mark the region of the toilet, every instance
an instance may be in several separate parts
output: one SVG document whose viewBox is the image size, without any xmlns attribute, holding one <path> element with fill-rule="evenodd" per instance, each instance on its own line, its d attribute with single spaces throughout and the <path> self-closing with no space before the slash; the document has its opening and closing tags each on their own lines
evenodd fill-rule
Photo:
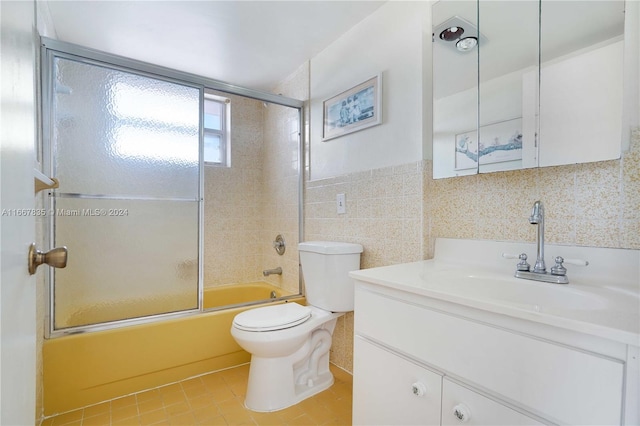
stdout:
<svg viewBox="0 0 640 426">
<path fill-rule="evenodd" d="M 330 387 L 334 380 L 329 368 L 329 351 L 337 318 L 354 308 L 354 285 L 347 272 L 359 269 L 363 247 L 358 244 L 322 241 L 311 241 L 298 244 L 303 279 L 305 283 L 305 294 L 308 305 L 304 306 L 293 302 L 247 310 L 237 315 L 233 321 L 231 333 L 237 343 L 251 355 L 251 360 L 245 405 L 250 410 L 261 412 L 271 412 L 289 407 Z"/>
</svg>

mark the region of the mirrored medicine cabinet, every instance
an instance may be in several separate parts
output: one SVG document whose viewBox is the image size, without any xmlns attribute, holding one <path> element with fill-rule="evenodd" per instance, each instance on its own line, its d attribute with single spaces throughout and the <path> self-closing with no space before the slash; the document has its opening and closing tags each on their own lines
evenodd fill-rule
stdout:
<svg viewBox="0 0 640 426">
<path fill-rule="evenodd" d="M 621 156 L 623 119 L 623 91 L 625 4 L 624 0 L 588 1 L 539 0 L 505 1 L 481 0 L 477 1 L 441 0 L 432 5 L 433 62 L 433 176 L 437 178 L 616 159 Z"/>
</svg>

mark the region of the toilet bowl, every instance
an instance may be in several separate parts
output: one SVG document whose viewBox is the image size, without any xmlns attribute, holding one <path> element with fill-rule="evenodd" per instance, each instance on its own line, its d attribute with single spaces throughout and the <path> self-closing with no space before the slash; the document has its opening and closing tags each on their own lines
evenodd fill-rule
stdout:
<svg viewBox="0 0 640 426">
<path fill-rule="evenodd" d="M 239 345 L 252 355 L 245 403 L 246 407 L 254 411 L 268 412 L 286 408 L 299 402 L 314 394 L 326 389 L 333 384 L 333 377 L 329 370 L 328 356 L 331 345 L 331 336 L 337 320 L 344 313 L 333 313 L 311 306 L 303 306 L 293 302 L 268 307 L 255 309 L 250 311 L 270 310 L 269 315 L 287 314 L 286 310 L 291 307 L 297 307 L 308 310 L 309 317 L 297 325 L 279 329 L 275 328 L 268 331 L 252 331 L 240 328 L 238 322 L 246 325 L 248 321 L 239 314 L 234 320 L 231 334 Z"/>
<path fill-rule="evenodd" d="M 295 404 L 330 387 L 334 380 L 329 368 L 329 352 L 332 341 L 332 336 L 338 317 L 353 309 L 353 284 L 347 275 L 349 271 L 359 269 L 361 245 L 355 244 L 317 241 L 300 243 L 299 248 L 308 306 L 303 306 L 293 302 L 247 310 L 237 315 L 232 322 L 231 334 L 241 347 L 251 354 L 251 360 L 245 405 L 250 410 L 264 412 L 280 410 Z"/>
</svg>

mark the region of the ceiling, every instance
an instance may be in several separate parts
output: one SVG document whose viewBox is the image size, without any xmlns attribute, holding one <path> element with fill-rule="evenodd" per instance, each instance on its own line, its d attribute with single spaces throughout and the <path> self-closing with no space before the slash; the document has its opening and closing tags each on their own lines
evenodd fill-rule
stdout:
<svg viewBox="0 0 640 426">
<path fill-rule="evenodd" d="M 203 76 L 247 88 L 269 91 L 277 84 L 382 5 L 383 1 L 113 1 L 65 1 L 49 0 L 47 3 L 58 40 Z"/>
</svg>

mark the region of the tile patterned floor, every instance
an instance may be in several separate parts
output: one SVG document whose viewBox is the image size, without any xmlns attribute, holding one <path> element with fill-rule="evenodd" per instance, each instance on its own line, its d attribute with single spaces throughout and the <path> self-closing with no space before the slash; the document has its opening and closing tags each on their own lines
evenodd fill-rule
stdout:
<svg viewBox="0 0 640 426">
<path fill-rule="evenodd" d="M 206 375 L 120 398 L 43 420 L 41 426 L 107 426 L 124 425 L 131 426 L 154 425 L 177 425 L 181 426 L 202 425 L 351 425 L 352 376 L 331 364 L 331 370 L 336 380 L 332 387 L 292 407 L 272 413 L 257 413 L 246 409 L 243 404 L 249 368 L 248 364 L 235 368 Z"/>
</svg>

